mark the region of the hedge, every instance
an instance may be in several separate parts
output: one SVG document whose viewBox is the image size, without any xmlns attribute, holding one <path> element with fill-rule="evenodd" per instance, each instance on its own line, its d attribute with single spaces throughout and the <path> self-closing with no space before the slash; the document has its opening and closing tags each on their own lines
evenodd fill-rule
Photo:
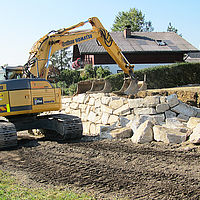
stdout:
<svg viewBox="0 0 200 200">
<path fill-rule="evenodd" d="M 200 84 L 200 63 L 176 63 L 178 64 L 159 66 L 153 67 L 140 70 L 136 70 L 134 73 L 138 80 L 143 80 L 144 75 L 145 73 L 147 77 L 147 81 L 148 89 L 152 89 L 167 88 L 181 86 L 191 84 Z M 124 76 L 122 72 L 118 74 L 111 75 L 105 78 L 109 80 L 110 80 L 111 84 L 112 84 L 113 90 L 119 90 L 123 84 L 123 80 Z"/>
</svg>

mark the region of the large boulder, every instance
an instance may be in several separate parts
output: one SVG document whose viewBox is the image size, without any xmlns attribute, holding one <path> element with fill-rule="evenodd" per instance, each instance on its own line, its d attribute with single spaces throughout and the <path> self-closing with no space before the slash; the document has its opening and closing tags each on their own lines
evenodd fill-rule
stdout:
<svg viewBox="0 0 200 200">
<path fill-rule="evenodd" d="M 180 102 L 179 104 L 172 108 L 170 109 L 173 111 L 179 114 L 185 115 L 186 116 L 193 117 L 197 115 L 197 110 L 191 106 L 188 105 L 184 103 Z"/>
<path fill-rule="evenodd" d="M 123 139 L 121 138 L 130 138 L 133 134 L 133 132 L 131 128 L 126 127 L 122 127 L 118 126 L 117 121 L 116 123 L 110 126 L 101 126 L 100 129 L 100 138 L 114 139 L 115 138 L 119 139 L 119 138 Z"/>
<path fill-rule="evenodd" d="M 178 144 L 186 141 L 187 135 L 187 129 L 181 128 L 171 128 L 163 126 L 157 125 L 156 124 L 153 128 L 154 138 L 156 141 L 161 142 L 159 141 L 166 143 L 174 143 Z"/>
<path fill-rule="evenodd" d="M 110 132 L 111 137 L 114 138 L 120 139 L 127 138 L 131 138 L 133 134 L 133 133 L 132 129 L 127 127 L 122 127 L 124 128 L 120 128 L 112 130 Z"/>
<path fill-rule="evenodd" d="M 190 136 L 189 141 L 194 144 L 200 144 L 200 123 L 198 124 L 197 125 L 193 130 L 193 132 Z"/>
<path fill-rule="evenodd" d="M 194 117 L 190 117 L 189 121 L 187 123 L 187 127 L 191 129 L 194 129 L 197 125 L 198 124 L 200 123 L 200 118 Z"/>
<path fill-rule="evenodd" d="M 178 98 L 176 94 L 172 94 L 172 95 L 167 96 L 166 100 L 169 106 L 172 107 L 173 107 L 179 104 L 179 102 Z"/>
<path fill-rule="evenodd" d="M 142 144 L 143 143 L 147 143 L 153 141 L 153 131 L 152 126 L 153 128 L 153 123 L 150 121 L 148 120 L 146 121 L 138 127 L 131 138 L 132 142 L 134 143 L 138 143 Z"/>
<path fill-rule="evenodd" d="M 184 121 L 178 118 L 167 118 L 166 121 L 166 125 L 167 127 L 172 129 L 174 128 L 187 127 L 185 126 L 187 125 L 182 122 Z"/>
</svg>

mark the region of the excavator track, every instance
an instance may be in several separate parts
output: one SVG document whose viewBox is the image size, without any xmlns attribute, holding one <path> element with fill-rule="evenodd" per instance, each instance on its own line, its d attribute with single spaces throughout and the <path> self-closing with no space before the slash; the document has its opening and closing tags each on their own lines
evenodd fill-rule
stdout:
<svg viewBox="0 0 200 200">
<path fill-rule="evenodd" d="M 9 148 L 9 147 L 13 147 L 17 146 L 17 132 L 15 127 L 14 124 L 6 121 L 0 121 L 0 149 Z"/>
<path fill-rule="evenodd" d="M 48 121 L 50 129 L 47 127 L 43 127 L 42 130 L 43 133 L 46 137 L 47 138 L 51 140 L 55 140 L 61 142 L 66 141 L 72 139 L 77 139 L 82 137 L 83 129 L 82 123 L 80 118 L 75 116 L 62 114 L 56 114 L 54 115 L 40 116 L 40 120 Z"/>
<path fill-rule="evenodd" d="M 34 129 L 40 129 L 47 139 L 56 141 L 60 142 L 64 142 L 73 139 L 77 139 L 82 137 L 83 129 L 82 123 L 80 118 L 72 115 L 60 114 L 53 114 L 49 115 L 39 115 L 31 116 L 33 115 L 14 116 L 7 119 L 10 121 L 0 121 L 0 149 L 5 148 L 13 147 L 17 146 L 17 131 L 20 131 Z"/>
</svg>

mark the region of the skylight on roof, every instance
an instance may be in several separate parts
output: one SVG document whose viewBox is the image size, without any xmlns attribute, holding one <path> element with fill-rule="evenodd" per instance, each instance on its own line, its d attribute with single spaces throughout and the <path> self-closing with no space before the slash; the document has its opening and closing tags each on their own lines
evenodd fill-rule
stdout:
<svg viewBox="0 0 200 200">
<path fill-rule="evenodd" d="M 161 40 L 155 40 L 157 44 L 157 45 L 162 46 L 166 46 L 167 44 L 165 41 Z"/>
</svg>

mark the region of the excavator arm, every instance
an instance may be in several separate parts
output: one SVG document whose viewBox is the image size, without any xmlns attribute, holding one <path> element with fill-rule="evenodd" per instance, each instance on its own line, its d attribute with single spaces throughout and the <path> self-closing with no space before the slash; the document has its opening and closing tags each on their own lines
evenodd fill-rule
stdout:
<svg viewBox="0 0 200 200">
<path fill-rule="evenodd" d="M 50 58 L 55 51 L 69 47 L 73 45 L 79 44 L 85 42 L 89 40 L 96 39 L 105 49 L 122 70 L 131 77 L 131 82 L 128 86 L 134 85 L 134 91 L 138 90 L 137 81 L 134 77 L 133 71 L 134 65 L 131 65 L 125 57 L 122 52 L 109 33 L 102 25 L 98 18 L 93 17 L 84 22 L 81 22 L 75 25 L 68 28 L 61 29 L 57 31 L 53 31 L 47 34 L 36 42 L 32 48 L 30 52 L 30 56 L 27 64 L 26 65 L 29 69 L 30 73 L 36 77 L 43 78 L 47 79 L 48 70 L 48 66 Z M 75 29 L 85 25 L 86 23 L 90 23 L 93 29 L 89 30 L 77 31 L 72 31 Z M 129 89 L 128 93 L 133 92 Z"/>
</svg>

